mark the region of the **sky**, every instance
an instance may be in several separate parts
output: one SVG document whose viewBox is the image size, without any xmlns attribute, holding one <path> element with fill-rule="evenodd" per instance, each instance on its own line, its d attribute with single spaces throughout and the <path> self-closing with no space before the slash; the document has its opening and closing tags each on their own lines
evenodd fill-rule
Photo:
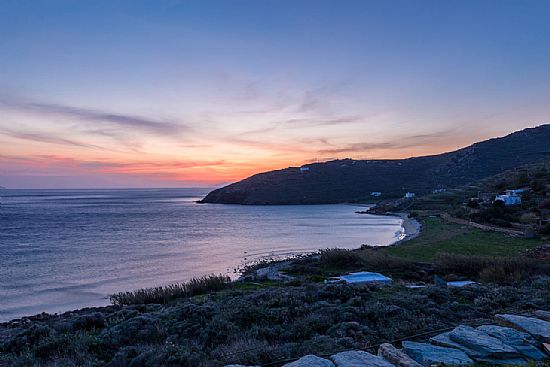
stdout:
<svg viewBox="0 0 550 367">
<path fill-rule="evenodd" d="M 0 0 L 0 185 L 11 188 L 206 187 L 220 186 L 263 171 L 340 158 L 370 159 L 401 158 L 451 151 L 481 140 L 550 122 L 550 1 L 522 0 L 362 0 L 358 1 L 252 0 L 150 0 L 69 1 L 65 0 Z"/>
</svg>

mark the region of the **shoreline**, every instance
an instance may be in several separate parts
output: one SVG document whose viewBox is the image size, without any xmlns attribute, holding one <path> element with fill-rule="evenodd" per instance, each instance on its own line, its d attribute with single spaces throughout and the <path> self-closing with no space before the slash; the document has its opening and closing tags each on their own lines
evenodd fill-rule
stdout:
<svg viewBox="0 0 550 367">
<path fill-rule="evenodd" d="M 395 238 L 395 241 L 379 247 L 386 247 L 395 246 L 405 241 L 415 238 L 420 234 L 421 226 L 414 218 L 408 218 L 408 213 L 402 213 L 396 213 L 374 214 L 374 215 L 398 217 L 402 220 L 401 227 L 401 234 Z M 281 272 L 287 262 L 291 261 L 297 257 L 317 256 L 317 252 L 311 253 L 304 253 L 296 254 L 285 259 L 274 260 L 271 264 L 266 263 L 265 266 L 257 269 L 268 279 L 275 280 L 288 280 L 292 278 L 287 276 Z M 66 310 L 62 310 L 55 312 L 48 312 L 46 311 L 27 314 L 22 316 L 17 316 L 13 318 L 1 319 L 0 324 L 6 324 L 18 320 L 32 318 L 37 316 L 46 314 L 53 315 L 61 315 L 70 312 L 77 312 L 84 309 L 93 308 L 111 307 L 110 302 L 103 305 L 97 304 L 90 304 L 82 307 L 74 308 L 70 307 Z M 241 274 L 233 280 L 238 281 L 243 279 L 244 274 Z M 352 248 L 351 250 L 361 249 L 361 245 L 356 248 Z"/>
<path fill-rule="evenodd" d="M 421 234 L 423 229 L 422 225 L 419 221 L 414 218 L 409 217 L 409 213 L 405 212 L 399 212 L 395 213 L 388 213 L 389 215 L 396 216 L 402 219 L 403 237 L 397 241 L 387 246 L 395 246 L 400 244 L 403 242 L 411 240 L 417 237 Z"/>
</svg>

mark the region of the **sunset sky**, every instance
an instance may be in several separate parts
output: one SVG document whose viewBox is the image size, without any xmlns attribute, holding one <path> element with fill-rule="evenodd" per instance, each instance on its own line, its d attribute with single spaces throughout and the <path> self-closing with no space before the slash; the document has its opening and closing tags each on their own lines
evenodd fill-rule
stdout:
<svg viewBox="0 0 550 367">
<path fill-rule="evenodd" d="M 396 1 L 204 0 L 50 1 L 0 0 L 0 185 L 12 188 L 173 187 L 216 186 L 243 178 L 257 172 L 336 158 L 401 158 L 453 150 L 487 138 L 550 122 L 550 1 L 471 0 Z"/>
</svg>

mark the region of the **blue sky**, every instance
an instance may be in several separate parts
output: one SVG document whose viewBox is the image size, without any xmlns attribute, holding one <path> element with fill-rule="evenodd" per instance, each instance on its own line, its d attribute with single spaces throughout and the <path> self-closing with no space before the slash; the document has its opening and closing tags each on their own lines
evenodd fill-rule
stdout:
<svg viewBox="0 0 550 367">
<path fill-rule="evenodd" d="M 15 187 L 59 187 L 64 182 L 73 187 L 138 186 L 188 186 L 217 185 L 244 177 L 255 172 L 333 158 L 397 158 L 449 151 L 483 139 L 550 121 L 550 1 L 254 1 L 40 1 L 2 0 L 0 6 L 0 185 Z"/>
</svg>

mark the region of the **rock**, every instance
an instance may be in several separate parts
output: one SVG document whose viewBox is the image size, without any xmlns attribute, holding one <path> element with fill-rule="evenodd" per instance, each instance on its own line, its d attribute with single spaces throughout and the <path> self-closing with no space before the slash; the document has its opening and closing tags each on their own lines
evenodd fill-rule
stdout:
<svg viewBox="0 0 550 367">
<path fill-rule="evenodd" d="M 364 366 L 373 367 L 394 367 L 394 365 L 380 357 L 363 351 L 346 351 L 330 356 L 331 359 L 337 367 L 366 367 Z"/>
<path fill-rule="evenodd" d="M 463 346 L 471 352 L 470 356 L 473 356 L 480 360 L 493 359 L 504 359 L 519 358 L 520 356 L 519 352 L 514 348 L 504 343 L 500 340 L 472 327 L 462 325 L 457 327 L 448 334 L 451 340 Z"/>
<path fill-rule="evenodd" d="M 436 287 L 447 288 L 447 282 L 439 276 L 438 275 L 434 275 L 434 284 Z"/>
<path fill-rule="evenodd" d="M 421 365 L 414 360 L 401 350 L 398 349 L 391 344 L 387 343 L 383 343 L 385 344 L 381 344 L 378 350 L 378 356 L 379 356 L 385 359 L 396 366 L 401 367 L 421 367 Z"/>
<path fill-rule="evenodd" d="M 473 361 L 466 353 L 459 349 L 437 346 L 425 343 L 420 343 L 409 341 L 403 341 L 402 343 L 404 352 L 417 362 L 425 366 L 430 366 L 434 364 L 457 365 L 469 365 L 474 363 Z"/>
<path fill-rule="evenodd" d="M 433 344 L 444 346 L 442 347 L 456 348 L 461 350 L 477 361 L 483 362 L 496 365 L 501 364 L 513 364 L 522 365 L 526 363 L 525 361 L 517 356 L 513 358 L 491 358 L 490 356 L 484 355 L 475 350 L 469 348 L 451 339 L 451 335 L 452 331 L 448 331 L 448 332 L 434 336 L 430 340 Z"/>
<path fill-rule="evenodd" d="M 505 326 L 510 326 L 519 330 L 524 331 L 528 333 L 539 341 L 549 343 L 550 341 L 550 322 L 535 318 L 517 315 L 505 314 L 500 314 L 495 316 L 497 321 Z"/>
<path fill-rule="evenodd" d="M 540 319 L 545 321 L 549 321 L 550 323 L 550 312 L 548 311 L 541 310 L 538 310 L 534 311 L 535 316 Z"/>
<path fill-rule="evenodd" d="M 283 367 L 334 367 L 334 364 L 330 361 L 326 359 L 312 355 L 306 355 L 298 360 L 284 365 Z"/>
<path fill-rule="evenodd" d="M 445 347 L 461 349 L 462 351 L 465 347 L 456 342 L 451 339 L 450 336 L 451 331 L 448 332 L 442 333 L 430 338 L 430 342 L 434 343 L 433 344 Z"/>
<path fill-rule="evenodd" d="M 511 328 L 495 325 L 484 325 L 477 328 L 479 330 L 486 333 L 491 336 L 499 339 L 506 344 L 512 346 L 522 354 L 526 358 L 534 360 L 541 360 L 547 357 L 534 346 L 537 344 L 536 340 L 527 333 Z"/>
</svg>

